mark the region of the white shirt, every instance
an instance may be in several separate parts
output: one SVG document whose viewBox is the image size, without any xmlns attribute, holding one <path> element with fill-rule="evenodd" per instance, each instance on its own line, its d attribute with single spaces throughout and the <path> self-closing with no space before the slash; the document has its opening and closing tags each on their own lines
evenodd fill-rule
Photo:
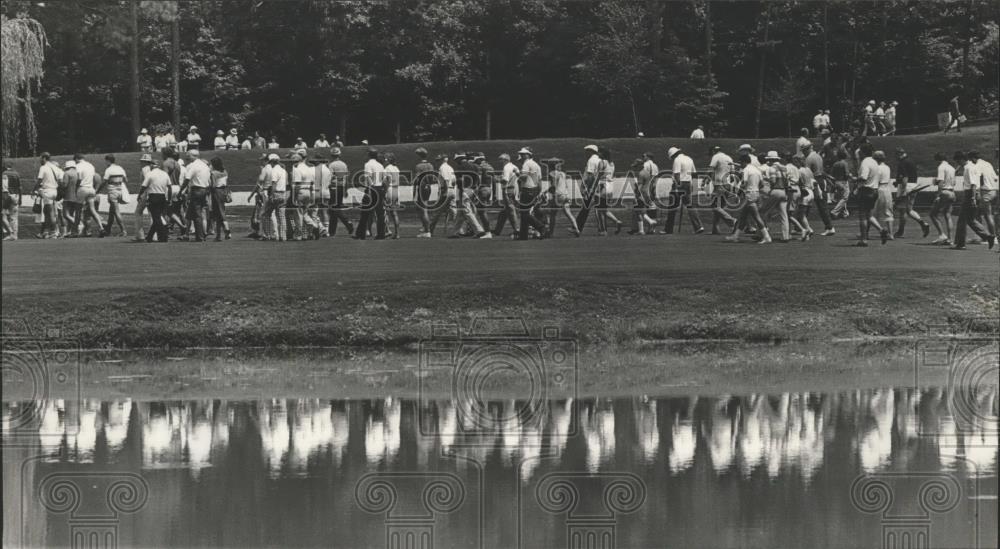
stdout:
<svg viewBox="0 0 1000 549">
<path fill-rule="evenodd" d="M 814 116 L 813 121 L 814 128 L 820 128 L 823 124 L 823 116 L 822 114 L 818 114 Z"/>
<path fill-rule="evenodd" d="M 140 134 L 137 138 L 137 143 L 141 148 L 147 148 L 151 146 L 152 142 L 151 137 L 147 134 Z"/>
<path fill-rule="evenodd" d="M 533 189 L 539 187 L 542 176 L 540 167 L 533 159 L 529 157 L 524 162 L 521 169 L 521 173 L 525 175 L 523 182 L 524 189 Z"/>
<path fill-rule="evenodd" d="M 167 194 L 171 184 L 170 178 L 168 174 L 159 167 L 151 169 L 144 179 L 141 186 L 149 194 Z"/>
<path fill-rule="evenodd" d="M 186 141 L 188 145 L 193 146 L 200 144 L 201 138 L 198 133 L 189 133 L 187 136 Z"/>
<path fill-rule="evenodd" d="M 389 165 L 385 167 L 385 179 L 386 183 L 389 187 L 398 188 L 400 183 L 400 172 L 399 168 L 395 165 Z"/>
<path fill-rule="evenodd" d="M 96 169 L 90 162 L 84 159 L 80 159 L 76 165 L 80 180 L 79 187 L 94 190 L 94 178 L 96 174 Z"/>
<path fill-rule="evenodd" d="M 167 146 L 167 142 L 165 137 L 158 135 L 154 137 L 154 146 L 156 150 L 161 150 Z"/>
<path fill-rule="evenodd" d="M 456 176 L 453 167 L 446 162 L 441 164 L 439 168 L 439 175 L 442 180 L 445 184 L 447 188 L 451 188 L 455 187 L 456 181 Z"/>
<path fill-rule="evenodd" d="M 678 182 L 691 182 L 695 170 L 695 166 L 693 160 L 685 154 L 681 153 L 674 158 L 672 171 Z"/>
<path fill-rule="evenodd" d="M 939 190 L 950 190 L 954 189 L 955 183 L 955 178 L 956 170 L 946 161 L 942 161 L 938 167 L 936 180 Z"/>
<path fill-rule="evenodd" d="M 970 161 L 967 161 L 963 168 L 964 176 L 964 186 L 966 190 L 977 190 L 981 184 L 981 173 L 976 164 Z"/>
<path fill-rule="evenodd" d="M 292 171 L 292 183 L 295 185 L 308 186 L 315 183 L 315 169 L 303 161 L 293 166 Z"/>
<path fill-rule="evenodd" d="M 705 137 L 704 132 L 700 128 L 696 128 L 690 135 L 690 139 L 704 139 Z"/>
<path fill-rule="evenodd" d="M 797 153 L 801 151 L 803 146 L 806 145 L 811 144 L 811 141 L 807 138 L 801 135 L 796 142 L 796 148 L 795 152 Z"/>
<path fill-rule="evenodd" d="M 38 178 L 40 181 L 40 189 L 56 190 L 58 187 L 58 182 L 63 178 L 63 172 L 51 161 L 39 167 Z"/>
<path fill-rule="evenodd" d="M 330 146 L 329 142 L 326 140 L 321 139 L 317 139 L 314 143 L 314 148 L 329 148 Z"/>
<path fill-rule="evenodd" d="M 384 166 L 375 159 L 373 158 L 367 161 L 364 167 L 364 171 L 367 183 L 374 187 L 382 187 L 384 183 L 384 174 L 385 170 Z M 452 170 L 452 174 L 454 178 L 454 173 Z"/>
<path fill-rule="evenodd" d="M 248 138 L 243 141 L 241 145 L 241 149 L 246 150 L 252 149 L 253 145 L 252 140 Z"/>
<path fill-rule="evenodd" d="M 217 136 L 214 140 L 214 149 L 219 150 L 226 149 L 227 145 L 227 140 L 221 136 Z"/>
<path fill-rule="evenodd" d="M 858 176 L 864 181 L 863 186 L 872 189 L 877 189 L 879 185 L 881 176 L 878 164 L 871 156 L 862 159 L 859 169 Z"/>
<path fill-rule="evenodd" d="M 230 134 L 226 137 L 225 141 L 228 148 L 235 149 L 239 148 L 240 144 L 239 140 L 237 135 Z"/>
<path fill-rule="evenodd" d="M 267 173 L 269 177 L 269 187 L 271 187 L 274 192 L 282 192 L 286 191 L 288 180 L 288 174 L 284 167 L 280 163 L 271 166 Z"/>
<path fill-rule="evenodd" d="M 892 181 L 891 176 L 891 170 L 888 164 L 884 163 L 878 165 L 879 178 L 879 186 L 887 186 L 891 185 Z"/>
<path fill-rule="evenodd" d="M 280 145 L 276 142 L 273 141 L 268 143 L 267 148 L 270 149 L 279 149 Z"/>
<path fill-rule="evenodd" d="M 713 156 L 710 162 L 710 167 L 713 171 L 713 176 L 715 184 L 725 184 L 728 180 L 728 176 L 732 168 L 733 159 L 726 154 L 720 151 Z"/>
<path fill-rule="evenodd" d="M 332 179 L 332 173 L 328 165 L 324 163 L 321 163 L 314 167 L 314 181 L 318 181 L 319 185 L 318 186 L 321 193 L 324 198 L 329 198 L 329 189 Z"/>
<path fill-rule="evenodd" d="M 600 157 L 596 153 L 592 153 L 590 157 L 588 158 L 585 170 L 586 173 L 594 175 L 595 177 L 599 175 L 600 169 Z"/>
<path fill-rule="evenodd" d="M 982 178 L 982 190 L 998 190 L 998 177 L 993 165 L 984 159 L 980 158 L 976 163 L 976 166 Z"/>
<path fill-rule="evenodd" d="M 822 121 L 824 125 L 829 126 L 830 126 L 830 116 L 824 113 L 822 116 Z"/>
<path fill-rule="evenodd" d="M 743 183 L 745 192 L 759 192 L 762 176 L 760 169 L 749 163 L 743 170 Z"/>
<path fill-rule="evenodd" d="M 127 178 L 125 170 L 117 164 L 113 164 L 107 167 L 103 175 L 104 182 L 109 185 L 123 185 Z"/>
<path fill-rule="evenodd" d="M 511 162 L 507 162 L 502 169 L 502 176 L 504 188 L 510 190 L 516 190 L 517 186 L 517 178 L 519 174 L 518 168 Z"/>
<path fill-rule="evenodd" d="M 189 186 L 194 187 L 205 188 L 209 187 L 211 178 L 211 170 L 207 164 L 199 158 L 194 160 L 184 168 L 184 179 L 190 181 Z"/>
</svg>

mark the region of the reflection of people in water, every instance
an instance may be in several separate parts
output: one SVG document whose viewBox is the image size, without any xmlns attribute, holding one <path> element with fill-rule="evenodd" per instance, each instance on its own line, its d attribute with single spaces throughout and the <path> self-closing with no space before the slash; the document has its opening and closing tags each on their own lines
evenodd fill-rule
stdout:
<svg viewBox="0 0 1000 549">
<path fill-rule="evenodd" d="M 892 452 L 892 432 L 894 401 L 894 392 L 890 390 L 879 389 L 862 396 L 862 411 L 866 412 L 865 424 L 859 426 L 859 433 L 858 454 L 862 469 L 866 472 L 874 472 L 885 466 L 888 462 Z"/>
<path fill-rule="evenodd" d="M 597 472 L 602 465 L 606 465 L 613 456 L 615 451 L 615 423 L 614 412 L 610 400 L 602 400 L 590 406 L 582 406 L 580 423 L 586 443 L 587 451 L 586 459 L 587 467 L 590 472 Z"/>
<path fill-rule="evenodd" d="M 674 412 L 671 428 L 671 447 L 668 460 L 669 466 L 673 473 L 679 473 L 690 467 L 693 463 L 697 442 L 697 438 L 694 431 L 693 414 L 698 398 L 691 398 L 686 412 L 678 410 Z"/>
<path fill-rule="evenodd" d="M 634 403 L 635 422 L 637 427 L 638 444 L 643 460 L 647 463 L 654 462 L 659 449 L 660 439 L 657 418 L 657 402 L 644 395 Z"/>
<path fill-rule="evenodd" d="M 706 433 L 709 444 L 709 454 L 714 470 L 720 474 L 728 470 L 732 463 L 736 445 L 736 434 L 733 427 L 734 418 L 728 411 L 729 397 L 719 399 L 712 408 L 711 420 L 707 427 L 710 433 Z"/>
<path fill-rule="evenodd" d="M 556 456 L 561 456 L 564 450 L 568 440 L 571 426 L 573 402 L 572 398 L 561 402 L 552 400 L 549 404 L 549 417 L 551 418 L 550 429 L 550 447 Z"/>
<path fill-rule="evenodd" d="M 120 450 L 126 439 L 132 407 L 132 403 L 131 399 L 110 401 L 107 406 L 107 416 L 102 425 L 108 448 L 112 452 Z"/>
<path fill-rule="evenodd" d="M 279 477 L 282 469 L 282 461 L 288 452 L 290 443 L 290 432 L 288 424 L 288 416 L 284 401 L 280 399 L 274 399 L 259 403 L 259 425 L 263 458 L 272 478 Z"/>
</svg>

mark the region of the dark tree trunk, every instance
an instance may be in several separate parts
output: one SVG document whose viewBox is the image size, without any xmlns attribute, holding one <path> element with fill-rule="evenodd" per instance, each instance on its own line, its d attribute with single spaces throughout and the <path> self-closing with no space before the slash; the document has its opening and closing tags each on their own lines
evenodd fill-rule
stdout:
<svg viewBox="0 0 1000 549">
<path fill-rule="evenodd" d="M 755 119 L 754 132 L 755 138 L 760 138 L 760 122 L 765 86 L 764 82 L 769 35 L 770 13 L 770 5 L 765 8 L 765 28 L 759 69 L 758 82 L 757 99 L 755 111 Z"/>
<path fill-rule="evenodd" d="M 824 108 L 829 110 L 830 102 L 829 58 L 828 23 L 828 5 L 824 3 L 823 10 L 823 44 L 824 66 Z"/>
<path fill-rule="evenodd" d="M 181 117 L 180 78 L 179 62 L 180 50 L 180 7 L 178 3 L 177 12 L 174 19 L 171 23 L 171 73 L 172 105 L 172 117 L 171 121 L 175 131 L 180 131 Z"/>
<path fill-rule="evenodd" d="M 132 140 L 139 134 L 141 128 L 140 111 L 140 81 L 139 58 L 138 13 L 138 0 L 134 0 L 130 2 L 131 18 L 130 75 L 130 110 L 132 130 Z"/>
</svg>

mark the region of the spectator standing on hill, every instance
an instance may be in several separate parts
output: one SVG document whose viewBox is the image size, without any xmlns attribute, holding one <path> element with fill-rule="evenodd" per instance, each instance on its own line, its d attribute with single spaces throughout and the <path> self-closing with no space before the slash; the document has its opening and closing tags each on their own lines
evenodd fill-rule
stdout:
<svg viewBox="0 0 1000 549">
<path fill-rule="evenodd" d="M 163 139 L 163 146 L 158 152 L 163 150 L 163 148 L 173 148 L 177 146 L 177 142 L 175 133 L 172 127 L 168 126 L 164 134 Z"/>
<path fill-rule="evenodd" d="M 705 135 L 703 126 L 699 125 L 690 135 L 690 139 L 705 139 Z"/>
<path fill-rule="evenodd" d="M 880 136 L 885 135 L 886 130 L 885 121 L 885 111 L 886 103 L 883 101 L 881 101 L 875 111 L 875 115 L 876 135 Z"/>
<path fill-rule="evenodd" d="M 267 149 L 267 140 L 261 136 L 259 131 L 255 131 L 253 141 L 253 149 Z"/>
<path fill-rule="evenodd" d="M 225 134 L 221 129 L 216 131 L 216 136 L 213 142 L 213 149 L 217 151 L 222 150 L 226 150 L 227 146 Z"/>
<path fill-rule="evenodd" d="M 318 139 L 314 143 L 313 147 L 319 149 L 326 149 L 330 148 L 330 144 L 327 138 L 325 133 L 320 133 Z"/>
<path fill-rule="evenodd" d="M 153 142 L 154 144 L 153 148 L 155 152 L 159 152 L 166 147 L 165 137 L 162 131 L 157 128 L 154 132 Z"/>
<path fill-rule="evenodd" d="M 956 132 L 961 132 L 962 119 L 965 117 L 961 113 L 959 106 L 959 97 L 956 95 L 949 100 L 949 112 L 951 120 L 948 126 L 944 129 L 943 133 L 947 133 L 950 129 L 954 127 Z"/>
<path fill-rule="evenodd" d="M 874 100 L 870 100 L 864 108 L 864 126 L 861 135 L 864 136 L 877 134 L 877 129 L 875 123 L 875 112 L 876 104 Z"/>
<path fill-rule="evenodd" d="M 814 117 L 812 122 L 814 130 L 814 135 L 819 136 L 820 135 L 825 126 L 824 123 L 823 111 L 821 108 Z"/>
<path fill-rule="evenodd" d="M 231 128 L 229 133 L 226 137 L 225 141 L 227 150 L 238 150 L 240 147 L 240 141 L 238 137 L 237 129 Z"/>
<path fill-rule="evenodd" d="M 198 150 L 200 146 L 201 141 L 201 137 L 198 133 L 198 129 L 197 126 L 192 125 L 189 129 L 186 139 L 186 147 L 183 151 L 192 150 Z"/>
<path fill-rule="evenodd" d="M 809 132 L 808 128 L 803 127 L 800 132 L 800 135 L 796 141 L 795 150 L 796 154 L 800 153 L 807 144 L 811 146 L 811 141 L 809 137 Z"/>
<path fill-rule="evenodd" d="M 951 245 L 952 223 L 951 209 L 956 200 L 955 187 L 956 170 L 948 161 L 947 156 L 942 153 L 936 153 L 935 158 L 938 164 L 935 182 L 938 190 L 929 214 L 932 222 L 938 232 L 938 236 L 931 244 Z M 944 220 L 944 229 L 942 230 L 941 220 Z"/>
<path fill-rule="evenodd" d="M 136 141 L 139 152 L 151 152 L 153 145 L 153 141 L 146 128 L 142 128 L 140 133 Z"/>
<path fill-rule="evenodd" d="M 891 101 L 885 111 L 885 135 L 893 135 L 896 131 L 896 108 L 898 105 L 898 101 Z"/>
<path fill-rule="evenodd" d="M 823 110 L 823 125 L 825 129 L 831 132 L 833 131 L 831 119 L 831 115 L 830 110 Z"/>
<path fill-rule="evenodd" d="M 252 150 L 254 146 L 252 139 L 248 136 L 246 137 L 245 137 L 240 146 L 241 151 L 242 150 Z"/>
<path fill-rule="evenodd" d="M 909 189 L 909 183 L 917 184 L 917 170 L 916 165 L 902 148 L 898 148 L 896 152 L 897 164 L 895 185 L 896 191 L 894 202 L 894 210 L 899 219 L 898 227 L 893 238 L 903 238 L 907 216 L 919 224 L 924 238 L 928 236 L 930 227 L 913 208 L 916 194 Z"/>
<path fill-rule="evenodd" d="M 308 146 L 304 139 L 300 137 L 299 136 L 296 140 L 294 147 L 296 149 L 306 149 Z"/>
<path fill-rule="evenodd" d="M 275 136 L 272 136 L 269 141 L 267 145 L 267 149 L 271 150 L 275 150 L 280 148 L 280 146 Z"/>
</svg>

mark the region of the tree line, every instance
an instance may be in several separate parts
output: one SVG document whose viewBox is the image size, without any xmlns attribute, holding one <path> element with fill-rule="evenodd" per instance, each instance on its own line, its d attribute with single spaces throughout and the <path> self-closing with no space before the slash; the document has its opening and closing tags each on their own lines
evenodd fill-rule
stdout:
<svg viewBox="0 0 1000 549">
<path fill-rule="evenodd" d="M 782 136 L 808 124 L 817 108 L 829 108 L 839 128 L 869 99 L 898 101 L 900 127 L 933 125 L 951 97 L 959 94 L 965 114 L 996 116 L 998 92 L 998 4 L 989 0 L 846 2 L 798 2 L 611 0 L 584 2 L 568 0 L 416 0 L 368 1 L 316 0 L 74 0 L 52 1 L 4 0 L 5 23 L 19 16 L 39 22 L 47 38 L 41 80 L 19 88 L 12 108 L 8 72 L 4 71 L 4 126 L 26 103 L 37 118 L 37 142 L 32 141 L 27 124 L 2 132 L 5 155 L 43 149 L 58 152 L 132 149 L 139 129 L 166 125 L 259 132 L 288 143 L 300 136 L 311 142 L 318 133 L 339 134 L 348 143 L 577 136 L 687 135 L 698 124 L 713 136 Z"/>
</svg>

